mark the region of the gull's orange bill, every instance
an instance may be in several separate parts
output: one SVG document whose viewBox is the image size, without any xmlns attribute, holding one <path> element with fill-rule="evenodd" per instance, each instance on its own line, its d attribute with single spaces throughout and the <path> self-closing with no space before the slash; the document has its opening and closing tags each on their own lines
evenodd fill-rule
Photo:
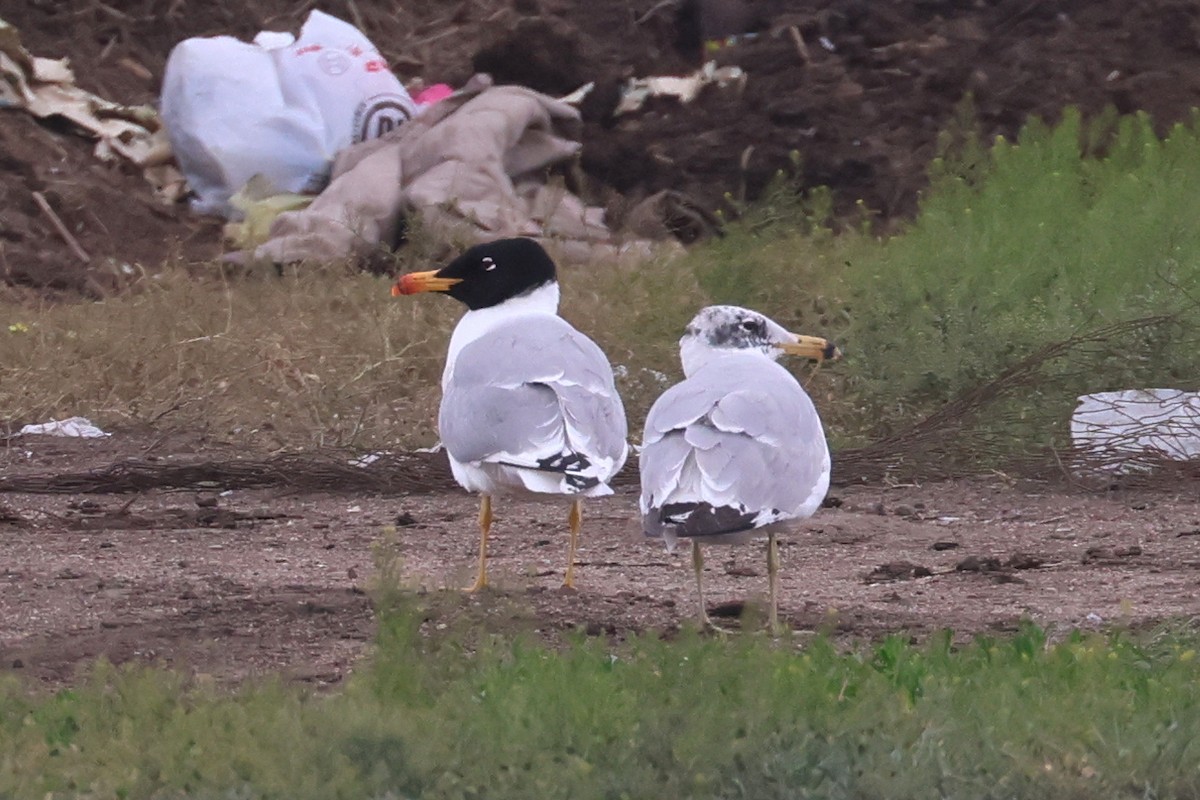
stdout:
<svg viewBox="0 0 1200 800">
<path fill-rule="evenodd" d="M 436 270 L 421 272 L 415 272 L 404 275 L 392 286 L 391 293 L 392 297 L 427 292 L 443 292 L 447 291 L 456 284 L 461 282 L 461 278 L 450 278 L 438 277 Z"/>
</svg>

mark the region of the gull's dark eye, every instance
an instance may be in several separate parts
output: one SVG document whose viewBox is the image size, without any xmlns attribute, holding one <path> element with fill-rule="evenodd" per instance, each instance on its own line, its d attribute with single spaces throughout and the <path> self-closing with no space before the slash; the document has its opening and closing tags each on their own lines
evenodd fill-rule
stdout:
<svg viewBox="0 0 1200 800">
<path fill-rule="evenodd" d="M 490 271 L 494 270 L 497 266 L 494 261 L 491 257 L 483 257 L 482 262 L 485 271 Z"/>
<path fill-rule="evenodd" d="M 744 320 L 741 324 L 742 329 L 751 333 L 761 333 L 761 326 L 756 320 Z"/>
</svg>

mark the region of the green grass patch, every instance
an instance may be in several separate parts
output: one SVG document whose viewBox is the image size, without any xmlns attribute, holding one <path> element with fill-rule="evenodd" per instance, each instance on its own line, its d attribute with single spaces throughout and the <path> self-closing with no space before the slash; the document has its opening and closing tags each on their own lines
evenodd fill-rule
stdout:
<svg viewBox="0 0 1200 800">
<path fill-rule="evenodd" d="M 1200 369 L 1200 352 L 1193 346 L 1200 314 L 1200 231 L 1191 221 L 1200 211 L 1200 196 L 1191 189 L 1200 178 L 1200 136 L 1195 125 L 1176 127 L 1164 141 L 1155 137 L 1150 120 L 1142 115 L 1118 119 L 1107 117 L 1085 124 L 1071 111 L 1056 128 L 1030 123 L 1015 144 L 1001 140 L 985 151 L 967 147 L 965 157 L 935 162 L 933 184 L 918 220 L 905 235 L 882 244 L 881 260 L 856 260 L 846 272 L 857 310 L 852 338 L 864 365 L 862 387 L 884 407 L 910 404 L 925 410 L 994 377 L 1007 365 L 1049 343 L 1116 322 L 1158 315 L 1174 315 L 1189 329 L 1181 342 L 1178 328 L 1166 325 L 1135 342 L 1118 341 L 1088 354 L 1084 369 L 1079 354 L 1047 375 L 1048 387 L 1059 394 L 1055 407 L 1065 419 L 1078 392 L 1145 386 L 1189 386 Z M 1089 152 L 1103 143 L 1101 156 Z M 1055 402 L 1047 395 L 1036 403 Z"/>
<path fill-rule="evenodd" d="M 834 234 L 824 225 L 829 203 L 821 191 L 801 196 L 784 181 L 720 238 L 671 263 L 563 265 L 564 315 L 597 340 L 617 367 L 635 441 L 648 405 L 679 373 L 676 343 L 687 320 L 707 303 L 737 303 L 759 308 L 795 330 L 829 336 L 844 346 L 846 362 L 816 373 L 796 367 L 819 404 L 836 447 L 866 443 L 905 428 L 1046 345 L 1127 320 L 1159 315 L 1169 318 L 1128 340 L 1095 341 L 1044 366 L 1037 381 L 989 412 L 980 433 L 999 448 L 1061 444 L 1076 394 L 1148 386 L 1191 388 L 1200 369 L 1200 210 L 1200 130 L 1194 120 L 1159 139 L 1145 116 L 1105 116 L 1086 123 L 1072 111 L 1055 127 L 1031 122 L 1016 142 L 980 143 L 966 108 L 956 130 L 946 133 L 918 219 L 899 235 L 875 237 L 865 210 L 861 229 Z M 440 373 L 450 329 L 462 310 L 447 298 L 390 298 L 386 279 L 335 269 L 308 269 L 222 280 L 216 270 L 202 279 L 171 269 L 104 303 L 46 307 L 0 306 L 0 405 L 10 423 L 82 414 L 105 426 L 149 422 L 210 427 L 216 434 L 257 439 L 272 447 L 326 444 L 364 447 L 432 444 Z M 409 248 L 399 256 L 398 269 L 428 268 L 429 246 Z"/>
<path fill-rule="evenodd" d="M 226 691 L 188 684 L 171 672 L 99 666 L 80 687 L 52 695 L 31 695 L 14 682 L 0 684 L 0 796 L 15 798 L 111 797 L 268 798 L 723 798 L 868 797 L 1043 798 L 1195 797 L 1200 790 L 1200 676 L 1194 631 L 1141 637 L 1078 635 L 1050 645 L 1042 631 L 1029 626 L 1007 641 L 982 639 L 957 647 L 946 634 L 917 647 L 899 636 L 846 652 L 820 637 L 800 647 L 750 635 L 724 640 L 684 634 L 670 643 L 648 635 L 619 646 L 580 636 L 554 650 L 519 638 L 427 639 L 418 634 L 419 608 L 384 613 L 376 653 L 341 692 L 323 695 L 272 683 Z"/>
<path fill-rule="evenodd" d="M 1086 122 L 1072 110 L 1054 127 L 1031 121 L 1015 142 L 980 143 L 967 106 L 956 129 L 945 135 L 918 218 L 898 236 L 873 237 L 868 226 L 834 236 L 820 230 L 821 200 L 792 192 L 785 181 L 724 240 L 696 253 L 689 261 L 705 291 L 716 300 L 752 305 L 801 330 L 835 337 L 848 354 L 823 406 L 840 443 L 863 443 L 908 426 L 956 397 L 996 378 L 1005 368 L 1049 345 L 1120 322 L 1155 316 L 1170 318 L 1143 331 L 1137 340 L 1096 341 L 1046 366 L 1039 382 L 993 415 L 1001 420 L 993 434 L 1017 442 L 1059 443 L 1078 393 L 1150 386 L 1193 388 L 1200 363 L 1200 228 L 1192 223 L 1200 214 L 1200 129 L 1195 119 L 1159 139 L 1147 116 L 1105 116 Z"/>
</svg>

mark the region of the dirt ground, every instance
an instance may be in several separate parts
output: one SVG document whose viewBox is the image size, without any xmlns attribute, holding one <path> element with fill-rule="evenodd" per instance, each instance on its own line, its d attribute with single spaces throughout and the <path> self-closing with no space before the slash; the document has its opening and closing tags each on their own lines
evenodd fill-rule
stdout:
<svg viewBox="0 0 1200 800">
<path fill-rule="evenodd" d="M 373 39 L 403 81 L 460 85 L 476 70 L 557 95 L 595 80 L 596 88 L 583 107 L 586 122 L 582 165 L 590 180 L 587 199 L 608 205 L 615 226 L 632 203 L 660 189 L 675 190 L 704 210 L 736 214 L 736 199 L 754 199 L 781 169 L 803 188 L 825 185 L 833 190 L 838 219 L 856 220 L 865 212 L 886 227 L 916 211 L 939 133 L 952 125 L 956 106 L 970 92 L 982 134 L 1012 136 L 1031 114 L 1053 119 L 1064 105 L 1149 112 L 1163 130 L 1188 116 L 1200 93 L 1200 6 L 1188 0 L 711 0 L 592 2 L 588 0 L 475 0 L 402 4 L 363 0 L 292 3 L 285 0 L 32 0 L 7 4 L 2 12 L 37 56 L 70 57 L 82 86 L 116 102 L 155 102 L 169 49 L 187 36 L 229 34 L 249 38 L 260 29 L 296 29 L 313 6 L 355 22 Z M 90 144 L 58 126 L 37 124 L 21 112 L 2 112 L 0 120 L 0 289 L 26 298 L 101 296 L 120 287 L 128 264 L 154 269 L 167 257 L 202 262 L 220 251 L 219 225 L 155 202 L 141 176 L 94 161 Z M 629 115 L 613 116 L 619 85 L 629 77 L 688 73 L 702 63 L 702 41 L 749 33 L 708 55 L 744 69 L 748 78 L 743 90 L 708 88 L 690 105 L 660 99 Z M 71 252 L 31 197 L 40 190 L 90 257 L 87 263 Z"/>
<path fill-rule="evenodd" d="M 207 488 L 112 495 L 0 494 L 0 668 L 51 686 L 68 683 L 96 657 L 167 664 L 224 682 L 276 671 L 296 680 L 328 685 L 342 680 L 368 646 L 373 630 L 371 595 L 378 547 L 395 554 L 402 585 L 424 599 L 429 632 L 464 621 L 483 630 L 537 632 L 551 642 L 576 629 L 617 641 L 642 630 L 671 635 L 696 618 L 690 558 L 640 538 L 636 524 L 636 492 L 627 484 L 614 496 L 586 507 L 576 592 L 561 589 L 566 554 L 565 505 L 499 502 L 491 549 L 494 589 L 469 597 L 456 592 L 473 577 L 477 540 L 475 499 L 459 492 L 384 495 Z M 900 486 L 834 487 L 829 506 L 782 542 L 781 615 L 791 627 L 860 641 L 899 631 L 920 637 L 947 626 L 962 634 L 1011 632 L 1026 617 L 1057 632 L 1193 618 L 1200 593 L 1200 503 L 1193 489 L 1176 493 L 1111 491 L 1095 495 L 997 479 Z M 8 475 L 73 471 L 144 455 L 158 440 L 147 434 L 119 433 L 110 439 L 91 441 L 30 437 L 10 441 L 0 461 Z M 766 591 L 765 547 L 751 544 L 708 549 L 706 581 L 711 612 L 736 615 L 746 603 L 761 611 Z M 157 451 L 159 460 L 183 462 L 215 450 L 178 443 Z"/>
<path fill-rule="evenodd" d="M 463 83 L 477 69 L 554 94 L 597 81 L 586 104 L 583 161 L 591 199 L 608 204 L 616 224 L 631 203 L 661 189 L 676 190 L 705 209 L 736 212 L 727 197 L 755 199 L 780 169 L 802 187 L 831 186 L 838 219 L 855 220 L 859 201 L 887 226 L 912 217 L 927 181 L 926 168 L 964 95 L 971 93 L 982 133 L 1012 136 L 1031 114 L 1054 118 L 1064 105 L 1149 112 L 1162 129 L 1187 117 L 1200 94 L 1200 6 L 1189 0 L 684 0 L 680 1 L 494 0 L 400 4 L 363 0 L 293 3 L 277 0 L 27 0 L 2 9 L 35 55 L 70 57 L 83 87 L 122 103 L 154 102 L 170 47 L 186 36 L 296 28 L 312 6 L 351 20 L 369 34 L 404 81 Z M 371 641 L 373 548 L 393 525 L 405 584 L 430 600 L 430 627 L 470 618 L 491 629 L 538 629 L 551 640 L 574 628 L 617 639 L 642 629 L 671 633 L 695 614 L 689 559 L 637 538 L 634 490 L 626 484 L 616 497 L 588 506 L 577 592 L 559 590 L 566 553 L 565 507 L 500 504 L 491 561 L 498 590 L 466 599 L 449 590 L 469 580 L 477 542 L 474 499 L 458 492 L 360 495 L 210 488 L 111 495 L 0 494 L 0 667 L 58 686 L 97 657 L 169 663 L 226 681 L 278 669 L 296 679 L 324 684 L 339 682 Z M 1000 480 L 834 489 L 838 501 L 785 541 L 782 612 L 794 629 L 865 638 L 896 630 L 1005 631 L 1024 617 L 1061 629 L 1193 617 L 1200 584 L 1200 509 L 1195 491 L 1084 493 Z M 104 296 L 120 289 L 129 263 L 153 269 L 169 259 L 200 263 L 221 252 L 218 223 L 157 202 L 139 174 L 93 160 L 90 143 L 60 125 L 36 123 L 19 111 L 0 111 L 0 296 L 30 303 Z M 71 471 L 143 455 L 153 443 L 161 460 L 230 456 L 208 442 L 158 444 L 154 434 L 122 432 L 104 441 L 10 440 L 0 451 L 0 474 Z M 702 40 L 749 32 L 712 56 L 747 71 L 742 91 L 709 88 L 689 105 L 657 100 L 634 114 L 613 117 L 618 85 L 628 77 L 691 72 L 701 63 Z M 711 550 L 706 578 L 713 608 L 762 602 L 767 578 L 762 546 Z M 40 191 L 90 257 L 75 256 L 32 197 Z"/>
</svg>

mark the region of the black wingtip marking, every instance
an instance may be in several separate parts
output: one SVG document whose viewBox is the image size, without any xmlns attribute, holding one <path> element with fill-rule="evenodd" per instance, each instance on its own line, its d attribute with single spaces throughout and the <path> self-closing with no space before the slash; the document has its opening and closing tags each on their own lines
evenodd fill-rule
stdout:
<svg viewBox="0 0 1200 800">
<path fill-rule="evenodd" d="M 658 511 L 663 524 L 674 526 L 676 535 L 680 537 L 695 538 L 733 534 L 755 529 L 754 520 L 758 513 L 730 506 L 715 507 L 708 503 L 687 502 L 667 504 Z"/>
<path fill-rule="evenodd" d="M 538 461 L 534 467 L 513 464 L 505 462 L 508 466 L 562 474 L 566 483 L 570 488 L 580 491 L 588 490 L 597 486 L 602 482 L 596 476 L 581 474 L 592 466 L 591 462 L 585 455 L 574 452 L 564 452 Z"/>
</svg>

